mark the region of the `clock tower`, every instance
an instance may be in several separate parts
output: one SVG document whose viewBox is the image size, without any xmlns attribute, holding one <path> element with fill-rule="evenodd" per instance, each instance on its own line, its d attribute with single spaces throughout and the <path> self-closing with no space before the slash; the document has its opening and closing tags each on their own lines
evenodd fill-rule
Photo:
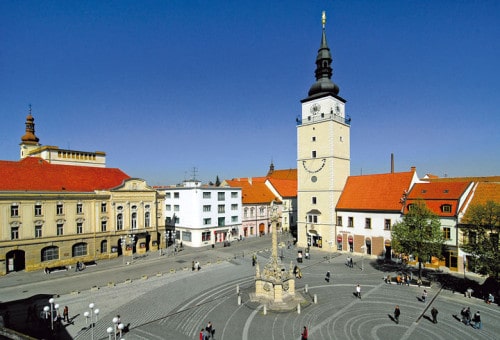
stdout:
<svg viewBox="0 0 500 340">
<path fill-rule="evenodd" d="M 331 66 L 332 60 L 330 49 L 327 44 L 325 28 L 326 16 L 324 11 L 322 17 L 322 35 L 320 47 L 317 54 L 315 75 L 316 81 L 311 87 L 308 93 L 308 97 L 302 100 L 302 114 L 297 120 L 297 143 L 298 207 L 297 226 L 298 244 L 302 247 L 310 246 L 332 251 L 335 244 L 335 231 L 336 221 L 335 208 L 347 178 L 350 174 L 350 120 L 345 112 L 345 106 L 346 100 L 339 96 L 339 88 L 331 79 L 333 71 Z"/>
</svg>

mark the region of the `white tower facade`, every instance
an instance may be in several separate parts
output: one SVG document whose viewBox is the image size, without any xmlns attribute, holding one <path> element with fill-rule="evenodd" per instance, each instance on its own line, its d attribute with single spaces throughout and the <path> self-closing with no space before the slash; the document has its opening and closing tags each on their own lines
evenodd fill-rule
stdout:
<svg viewBox="0 0 500 340">
<path fill-rule="evenodd" d="M 339 87 L 332 82 L 331 54 L 326 41 L 325 25 L 326 19 L 323 11 L 323 29 L 321 43 L 316 61 L 316 81 L 309 90 L 308 97 L 302 100 L 302 114 L 297 120 L 297 133 L 298 217 L 297 229 L 298 245 L 302 247 L 316 247 L 331 251 L 335 244 L 336 224 L 335 208 L 348 176 L 350 175 L 350 118 L 346 116 L 345 105 L 346 101 L 338 95 Z"/>
</svg>

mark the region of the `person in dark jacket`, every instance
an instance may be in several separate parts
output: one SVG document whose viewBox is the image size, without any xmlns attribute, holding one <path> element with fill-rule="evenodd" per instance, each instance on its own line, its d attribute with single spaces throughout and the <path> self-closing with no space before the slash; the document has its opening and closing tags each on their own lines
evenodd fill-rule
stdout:
<svg viewBox="0 0 500 340">
<path fill-rule="evenodd" d="M 398 324 L 399 322 L 399 318 L 401 311 L 400 313 L 400 309 L 398 305 L 396 305 L 394 312 L 394 318 L 396 323 Z"/>
<path fill-rule="evenodd" d="M 431 311 L 432 319 L 433 319 L 433 323 L 437 323 L 437 319 L 438 311 L 434 306 Z"/>
</svg>

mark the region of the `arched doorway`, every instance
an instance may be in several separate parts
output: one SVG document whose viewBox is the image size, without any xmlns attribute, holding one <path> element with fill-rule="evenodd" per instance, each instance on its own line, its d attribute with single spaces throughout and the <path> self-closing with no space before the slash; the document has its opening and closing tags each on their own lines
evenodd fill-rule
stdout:
<svg viewBox="0 0 500 340">
<path fill-rule="evenodd" d="M 262 222 L 259 226 L 259 236 L 263 236 L 265 233 L 265 224 L 263 223 Z"/>
<path fill-rule="evenodd" d="M 22 250 L 13 250 L 6 253 L 6 267 L 7 265 L 6 271 L 7 273 L 17 271 L 21 271 L 25 269 L 25 252 Z"/>
</svg>

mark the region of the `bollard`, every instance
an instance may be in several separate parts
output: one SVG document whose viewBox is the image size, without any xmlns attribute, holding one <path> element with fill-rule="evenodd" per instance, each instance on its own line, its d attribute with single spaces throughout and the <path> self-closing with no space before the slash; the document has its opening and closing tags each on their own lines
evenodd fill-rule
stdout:
<svg viewBox="0 0 500 340">
<path fill-rule="evenodd" d="M 241 304 L 241 297 L 239 293 L 238 295 L 238 306 L 242 305 Z"/>
<path fill-rule="evenodd" d="M 237 284 L 236 287 L 236 293 L 239 294 L 240 293 L 239 284 Z"/>
<path fill-rule="evenodd" d="M 308 284 L 305 284 L 305 289 L 304 287 L 305 293 L 308 293 Z"/>
<path fill-rule="evenodd" d="M 317 294 L 314 294 L 313 298 L 314 304 L 317 304 Z"/>
<path fill-rule="evenodd" d="M 266 315 L 267 315 L 267 305 L 264 305 L 263 314 Z"/>
<path fill-rule="evenodd" d="M 297 313 L 300 314 L 301 312 L 301 307 L 300 302 L 297 306 Z"/>
</svg>

